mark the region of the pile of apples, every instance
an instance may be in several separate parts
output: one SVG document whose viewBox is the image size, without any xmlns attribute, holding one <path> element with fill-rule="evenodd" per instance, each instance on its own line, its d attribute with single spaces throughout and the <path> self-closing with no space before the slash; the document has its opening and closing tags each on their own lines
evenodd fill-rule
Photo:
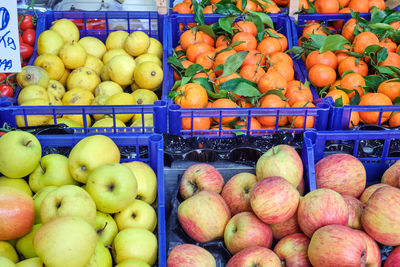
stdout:
<svg viewBox="0 0 400 267">
<path fill-rule="evenodd" d="M 327 156 L 318 162 L 315 166 L 317 189 L 308 193 L 304 197 L 303 165 L 300 157 L 292 147 L 285 145 L 280 145 L 269 149 L 256 163 L 256 175 L 249 173 L 240 173 L 232 177 L 226 184 L 218 170 L 207 164 L 195 164 L 185 171 L 180 186 L 180 194 L 185 200 L 178 206 L 178 219 L 183 229 L 195 242 L 202 243 L 223 238 L 226 247 L 232 255 L 226 267 L 239 267 L 312 266 L 316 267 L 337 266 L 381 266 L 381 257 L 378 243 L 390 246 L 400 246 L 400 191 L 399 187 L 400 161 L 389 168 L 382 177 L 382 182 L 366 188 L 366 172 L 362 163 L 351 155 L 341 153 Z M 191 244 L 181 244 L 171 249 L 167 262 L 167 267 L 177 267 L 216 266 L 216 261 L 212 254 L 202 247 Z M 400 248 L 395 248 L 386 260 L 384 267 L 400 266 Z"/>
<path fill-rule="evenodd" d="M 155 203 L 157 192 L 157 178 L 153 170 L 145 163 L 137 161 L 120 163 L 120 152 L 118 147 L 109 137 L 102 135 L 94 135 L 81 139 L 72 149 L 68 157 L 60 154 L 49 154 L 42 157 L 42 148 L 38 139 L 32 134 L 22 131 L 11 131 L 0 137 L 0 173 L 6 176 L 0 178 L 0 266 L 37 267 L 47 266 L 52 267 L 73 267 L 150 266 L 156 264 L 158 251 L 158 242 L 154 232 L 157 225 L 157 213 L 151 205 Z"/>
</svg>

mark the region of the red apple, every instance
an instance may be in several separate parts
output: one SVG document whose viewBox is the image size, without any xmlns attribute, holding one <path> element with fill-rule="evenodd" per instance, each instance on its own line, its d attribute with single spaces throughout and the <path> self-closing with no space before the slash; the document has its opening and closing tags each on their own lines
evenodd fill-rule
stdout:
<svg viewBox="0 0 400 267">
<path fill-rule="evenodd" d="M 383 183 L 379 183 L 370 186 L 366 188 L 360 197 L 360 201 L 365 204 L 373 193 L 379 188 L 389 185 Z"/>
<path fill-rule="evenodd" d="M 308 259 L 308 255 L 307 253 L 310 240 L 308 237 L 301 233 L 297 233 L 295 234 L 289 235 L 280 240 L 275 246 L 274 251 L 282 261 L 284 263 L 283 266 L 292 267 L 312 267 Z"/>
<path fill-rule="evenodd" d="M 254 185 L 256 184 L 257 180 L 255 175 L 250 173 L 239 173 L 231 178 L 225 185 L 223 188 L 221 195 L 229 207 L 233 215 L 242 212 L 247 211 L 251 211 L 250 200 L 250 193 Z"/>
<path fill-rule="evenodd" d="M 382 183 L 390 185 L 395 187 L 399 187 L 400 169 L 400 160 L 397 161 L 384 172 L 384 173 L 382 177 Z"/>
<path fill-rule="evenodd" d="M 392 246 L 400 246 L 400 189 L 390 186 L 386 186 L 378 189 L 373 193 L 367 202 L 361 217 L 361 222 L 364 229 L 373 239 L 382 244 Z"/>
<path fill-rule="evenodd" d="M 297 233 L 302 233 L 302 232 L 299 226 L 297 218 L 297 211 L 294 215 L 287 220 L 283 222 L 269 225 L 272 231 L 273 235 L 275 239 L 279 240 L 286 236 Z"/>
<path fill-rule="evenodd" d="M 317 230 L 312 237 L 308 249 L 308 256 L 311 263 L 314 267 L 341 266 L 365 266 L 366 258 L 366 245 L 362 237 L 358 233 L 357 231 L 342 225 L 327 225 Z"/>
<path fill-rule="evenodd" d="M 301 159 L 297 152 L 293 147 L 286 145 L 280 145 L 273 147 L 263 154 L 259 159 L 256 164 L 256 171 L 257 181 L 269 177 L 278 176 L 282 177 L 290 182 L 295 188 L 299 185 L 301 180 L 303 177 L 303 164 Z"/>
<path fill-rule="evenodd" d="M 345 201 L 348 208 L 349 212 L 348 226 L 354 229 L 362 229 L 361 220 L 361 216 L 364 206 L 364 205 L 361 201 L 356 198 L 352 196 L 346 195 L 342 195 L 342 196 Z"/>
<path fill-rule="evenodd" d="M 262 267 L 282 267 L 281 262 L 278 256 L 274 252 L 267 248 L 254 246 L 255 247 L 250 247 L 242 250 L 238 253 L 233 256 L 227 263 L 227 267 L 255 267 L 253 266 Z"/>
<path fill-rule="evenodd" d="M 167 262 L 167 267 L 202 267 L 206 266 L 215 267 L 216 263 L 215 259 L 210 252 L 203 248 L 195 245 L 189 244 L 182 244 L 173 248 L 168 257 Z"/>
<path fill-rule="evenodd" d="M 350 195 L 358 198 L 364 190 L 366 183 L 366 173 L 364 165 L 354 156 L 340 153 L 327 156 L 318 162 L 315 166 L 315 171 L 317 188 L 328 188 L 344 195 Z"/>
<path fill-rule="evenodd" d="M 186 199 L 194 195 L 203 190 L 217 192 L 215 193 L 220 193 L 224 185 L 224 179 L 216 168 L 208 164 L 196 164 L 189 167 L 183 174 L 179 190 L 181 196 Z"/>
<path fill-rule="evenodd" d="M 193 239 L 198 242 L 208 242 L 215 239 L 223 237 L 225 227 L 231 217 L 230 210 L 222 197 L 217 193 L 209 191 L 202 191 L 181 203 L 178 208 L 178 219 L 185 232 Z"/>
<path fill-rule="evenodd" d="M 253 246 L 258 246 L 263 247 L 270 248 L 272 244 L 272 238 L 273 240 L 272 232 L 269 226 L 265 224 L 261 221 L 251 212 L 243 212 L 235 215 L 231 219 L 226 226 L 224 234 L 224 238 L 225 244 L 227 248 L 231 253 L 231 254 L 235 254 L 245 248 Z"/>
<path fill-rule="evenodd" d="M 18 238 L 23 236 L 30 232 L 34 222 L 34 208 L 33 199 L 23 191 L 10 187 L 0 187 L 0 240 L 10 240 Z"/>
<path fill-rule="evenodd" d="M 256 183 L 251 192 L 250 197 L 250 204 L 255 214 L 264 222 L 268 224 L 274 224 L 286 221 L 292 216 L 293 216 L 297 209 L 300 197 L 299 193 L 294 186 L 282 177 L 268 177 L 270 178 L 263 179 Z"/>
<path fill-rule="evenodd" d="M 387 258 L 383 267 L 396 267 L 400 266 L 400 247 L 395 247 L 397 248 L 393 249 Z"/>
<path fill-rule="evenodd" d="M 374 239 L 364 232 L 360 230 L 356 230 L 360 235 L 363 239 L 366 245 L 367 249 L 366 266 L 369 267 L 380 267 L 381 265 L 381 257 L 380 250 L 377 244 Z"/>
<path fill-rule="evenodd" d="M 348 223 L 349 212 L 346 204 L 342 196 L 338 193 L 330 189 L 317 189 L 305 195 L 300 201 L 297 213 L 298 213 L 298 222 L 301 229 L 308 237 L 311 237 L 316 230 L 326 225 L 334 224 L 347 225 Z"/>
</svg>

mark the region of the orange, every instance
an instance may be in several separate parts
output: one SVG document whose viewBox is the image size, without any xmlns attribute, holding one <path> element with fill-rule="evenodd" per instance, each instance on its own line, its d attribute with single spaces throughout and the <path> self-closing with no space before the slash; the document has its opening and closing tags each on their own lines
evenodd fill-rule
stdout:
<svg viewBox="0 0 400 267">
<path fill-rule="evenodd" d="M 319 23 L 315 23 L 308 26 L 307 26 L 303 29 L 303 33 L 302 36 L 308 38 L 308 39 L 310 38 L 309 35 L 316 34 L 324 35 L 327 36 L 327 32 L 326 34 L 322 27 Z"/>
<path fill-rule="evenodd" d="M 206 73 L 204 72 L 200 72 L 193 76 L 193 78 L 208 78 L 210 80 L 214 80 L 216 77 L 215 73 L 210 70 Z"/>
<path fill-rule="evenodd" d="M 396 30 L 400 30 L 400 21 L 395 21 L 391 23 L 388 24 L 391 26 Z"/>
<path fill-rule="evenodd" d="M 260 6 L 260 11 L 263 11 L 267 13 L 271 13 L 275 14 L 280 12 L 281 10 L 278 6 L 269 4 L 268 6 L 268 3 L 264 9 L 263 10 Z"/>
<path fill-rule="evenodd" d="M 317 11 L 317 13 L 338 13 L 339 11 L 339 4 L 338 0 L 316 0 L 314 3 L 314 5 Z"/>
<path fill-rule="evenodd" d="M 348 5 L 350 1 L 351 0 L 338 0 L 339 4 L 340 5 L 344 8 L 346 8 Z"/>
<path fill-rule="evenodd" d="M 247 1 L 245 8 L 244 13 L 248 13 L 249 9 L 251 11 L 257 11 L 258 6 L 255 2 L 251 1 Z M 236 4 L 236 7 L 241 11 L 243 11 L 242 4 L 242 0 L 238 0 Z"/>
<path fill-rule="evenodd" d="M 203 108 L 207 105 L 208 101 L 208 97 L 206 89 L 201 86 L 197 84 L 192 83 L 188 83 L 178 88 L 177 91 L 179 94 L 175 97 L 174 102 L 175 104 L 179 104 L 182 108 Z"/>
<path fill-rule="evenodd" d="M 265 71 L 260 66 L 256 65 L 246 65 L 242 67 L 240 71 L 240 74 L 243 78 L 251 81 L 257 83 L 261 77 L 265 74 Z"/>
<path fill-rule="evenodd" d="M 215 85 L 217 86 L 223 83 L 233 79 L 241 78 L 241 76 L 237 73 L 235 72 L 226 76 L 217 78 L 215 81 Z M 218 87 L 216 88 L 217 90 L 218 92 Z"/>
<path fill-rule="evenodd" d="M 267 37 L 258 44 L 257 50 L 266 55 L 270 55 L 276 52 L 282 51 L 281 50 L 282 46 L 281 45 L 277 38 L 269 37 Z"/>
<path fill-rule="evenodd" d="M 271 71 L 266 73 L 261 77 L 257 83 L 258 89 L 261 93 L 264 93 L 270 90 L 281 90 L 284 95 L 286 92 L 287 86 L 287 82 L 285 78 L 278 72 L 274 71 Z"/>
<path fill-rule="evenodd" d="M 320 87 L 324 87 L 333 84 L 336 80 L 336 71 L 332 68 L 328 66 L 320 64 L 319 64 L 312 66 L 309 72 L 309 79 L 315 86 Z"/>
<path fill-rule="evenodd" d="M 202 41 L 202 36 L 199 31 L 192 30 L 188 30 L 183 33 L 182 34 L 180 38 L 180 44 L 183 50 L 186 50 L 190 45 L 203 42 Z"/>
<path fill-rule="evenodd" d="M 379 44 L 381 47 L 385 47 L 386 48 L 388 52 L 396 52 L 397 47 L 396 43 L 394 43 L 391 39 L 387 38 L 384 38 L 383 40 L 379 42 Z"/>
<path fill-rule="evenodd" d="M 348 8 L 349 8 L 356 12 L 365 13 L 369 12 L 369 4 L 368 0 L 351 0 L 348 6 Z"/>
<path fill-rule="evenodd" d="M 237 108 L 236 103 L 229 99 L 221 98 L 223 99 L 218 99 L 213 102 L 212 107 L 213 108 Z M 222 117 L 222 124 L 226 124 L 236 119 L 238 117 Z M 219 123 L 220 119 L 220 117 L 213 117 L 214 120 Z"/>
<path fill-rule="evenodd" d="M 332 97 L 332 98 L 334 102 L 338 99 L 342 98 L 342 101 L 343 105 L 348 105 L 350 102 L 348 95 L 343 91 L 338 89 L 334 89 L 330 91 L 329 91 L 326 97 Z"/>
<path fill-rule="evenodd" d="M 228 37 L 221 35 L 222 36 L 218 36 L 216 43 L 216 47 L 218 47 L 222 46 L 227 47 L 229 45 L 229 41 Z"/>
<path fill-rule="evenodd" d="M 272 65 L 277 63 L 281 61 L 287 62 L 288 63 L 292 66 L 293 66 L 293 61 L 291 57 L 287 54 L 282 52 L 276 52 L 272 54 L 271 54 L 268 61 L 269 65 Z"/>
<path fill-rule="evenodd" d="M 251 34 L 246 32 L 239 32 L 235 34 L 232 39 L 232 43 L 237 42 L 244 42 L 234 47 L 234 50 L 238 52 L 243 51 L 253 50 L 256 49 L 257 45 L 257 41 L 255 37 Z"/>
<path fill-rule="evenodd" d="M 394 113 L 389 120 L 389 126 L 392 127 L 396 127 L 400 126 L 400 112 L 398 111 Z"/>
<path fill-rule="evenodd" d="M 314 116 L 306 116 L 308 117 L 302 116 L 289 116 L 288 118 L 290 125 L 291 123 L 292 128 L 314 128 L 315 118 Z M 302 100 L 304 101 L 299 101 L 294 103 L 291 107 L 298 107 L 296 108 L 305 107 L 315 107 L 315 105 L 309 101 L 306 101 Z"/>
<path fill-rule="evenodd" d="M 213 69 L 220 65 L 224 65 L 227 58 L 236 53 L 236 51 L 234 50 L 230 50 L 219 53 L 217 56 L 216 55 L 213 65 Z M 217 75 L 221 75 L 223 71 L 221 70 L 220 70 L 216 72 Z"/>
<path fill-rule="evenodd" d="M 308 0 L 300 0 L 299 3 L 299 9 L 309 9 L 310 7 L 307 1 Z"/>
<path fill-rule="evenodd" d="M 330 86 L 329 91 L 336 89 L 341 86 L 341 80 L 336 80 L 335 83 L 334 83 Z"/>
<path fill-rule="evenodd" d="M 287 6 L 289 4 L 290 0 L 275 0 L 274 2 L 278 5 L 283 6 Z"/>
<path fill-rule="evenodd" d="M 384 94 L 390 98 L 392 102 L 394 101 L 396 97 L 400 97 L 400 81 L 399 83 L 398 79 L 391 79 L 381 83 L 378 88 L 377 92 L 380 93 Z"/>
<path fill-rule="evenodd" d="M 192 117 L 194 118 L 184 117 L 186 118 L 182 118 L 182 129 L 185 130 L 206 130 L 210 129 L 211 123 L 211 118 L 207 117 Z M 193 120 L 193 128 L 192 125 L 192 118 Z"/>
<path fill-rule="evenodd" d="M 214 37 L 213 39 L 210 35 L 209 35 L 201 31 L 199 33 L 201 37 L 201 42 L 203 42 L 210 45 L 210 46 L 214 47 L 215 43 Z"/>
<path fill-rule="evenodd" d="M 197 43 L 189 46 L 186 51 L 186 55 L 190 62 L 196 62 L 197 59 L 200 55 L 209 51 L 213 51 L 215 49 L 209 45 L 205 43 Z"/>
<path fill-rule="evenodd" d="M 187 69 L 191 64 L 192 66 L 193 62 L 186 60 L 180 62 L 182 63 L 182 64 L 185 69 Z M 181 80 L 181 78 L 174 70 L 174 79 L 175 81 L 180 80 Z"/>
<path fill-rule="evenodd" d="M 393 66 L 399 68 L 400 68 L 400 55 L 396 53 L 392 52 L 388 52 L 388 56 L 384 61 L 379 63 L 378 65 L 381 66 Z"/>
<path fill-rule="evenodd" d="M 235 28 L 240 32 L 247 32 L 251 34 L 255 37 L 256 37 L 257 33 L 257 29 L 255 24 L 253 22 L 249 21 L 239 21 L 233 25 L 233 28 Z"/>
<path fill-rule="evenodd" d="M 257 50 L 250 50 L 243 61 L 242 65 L 241 65 L 242 67 L 246 65 L 265 65 L 265 63 L 266 55 L 262 53 Z"/>
<path fill-rule="evenodd" d="M 287 103 L 280 98 L 279 96 L 272 94 L 268 95 L 267 95 L 261 99 L 260 106 L 260 107 L 265 108 L 282 108 L 287 107 Z M 257 117 L 257 120 L 265 127 L 273 127 L 276 125 L 277 119 L 276 121 L 276 116 L 264 116 L 262 117 Z M 280 117 L 278 123 L 279 126 L 283 126 L 287 124 L 287 117 Z"/>
<path fill-rule="evenodd" d="M 354 58 L 356 57 L 349 56 L 341 62 L 338 66 L 338 72 L 341 77 L 344 72 L 351 70 L 363 76 L 367 76 L 368 74 L 368 67 L 366 63 L 363 60 L 359 59 Z"/>
<path fill-rule="evenodd" d="M 381 10 L 384 10 L 386 7 L 385 1 L 383 0 L 371 0 L 367 1 L 369 2 L 369 8 L 370 12 L 373 6 L 374 8 L 374 6 Z"/>
<path fill-rule="evenodd" d="M 288 100 L 289 105 L 291 106 L 295 103 L 299 101 L 310 101 L 310 103 L 313 99 L 313 96 L 310 89 L 308 88 L 303 84 L 298 81 L 295 82 L 298 82 L 297 85 L 289 85 L 289 83 L 288 82 L 288 87 L 285 95 Z"/>
<path fill-rule="evenodd" d="M 362 96 L 364 95 L 364 91 L 362 86 L 365 86 L 365 82 L 364 77 L 357 73 L 350 73 L 346 75 L 341 79 L 340 87 L 344 89 L 351 90 L 357 90 L 357 91 L 361 97 Z M 355 92 L 353 92 L 349 94 L 348 95 L 350 99 L 355 96 Z"/>
<path fill-rule="evenodd" d="M 211 69 L 213 65 L 215 53 L 214 51 L 207 51 L 199 55 L 196 59 L 196 64 L 200 64 L 205 69 Z"/>
<path fill-rule="evenodd" d="M 220 2 L 222 0 L 210 0 L 211 5 L 212 4 L 216 4 Z"/>
<path fill-rule="evenodd" d="M 366 105 L 366 106 L 370 105 L 379 106 L 391 106 L 392 102 L 389 97 L 381 93 L 368 93 L 362 97 L 359 105 L 362 106 Z M 362 121 L 368 124 L 377 124 L 379 120 L 379 112 L 359 112 L 360 117 Z M 383 112 L 382 115 L 381 123 L 382 123 L 388 119 L 391 113 L 392 112 Z"/>
<path fill-rule="evenodd" d="M 352 111 L 351 114 L 349 126 L 350 130 L 351 129 L 355 126 L 357 126 L 359 123 L 360 118 L 359 116 L 359 112 L 355 111 Z"/>
<path fill-rule="evenodd" d="M 285 79 L 288 82 L 294 80 L 294 71 L 293 66 L 292 66 L 288 63 L 284 61 L 282 61 L 277 63 L 276 63 L 269 68 L 268 71 L 268 72 L 273 71 L 279 72 Z"/>
<path fill-rule="evenodd" d="M 333 52 L 329 51 L 322 53 L 321 54 L 318 50 L 314 50 L 316 51 L 312 51 L 307 57 L 305 63 L 308 70 L 315 65 L 320 64 L 328 66 L 334 69 L 336 69 L 338 62 L 337 57 Z"/>
<path fill-rule="evenodd" d="M 242 120 L 239 120 L 234 124 L 240 127 L 239 129 L 244 130 L 249 128 L 252 130 L 258 129 L 262 129 L 262 127 L 258 120 L 254 117 L 251 117 L 250 122 L 249 122 L 248 118 L 246 118 Z M 253 134 L 257 133 L 257 131 L 250 131 L 251 134 Z"/>
<path fill-rule="evenodd" d="M 342 36 L 349 40 L 352 40 L 354 37 L 354 31 L 357 24 L 360 31 L 362 28 L 358 23 L 356 20 L 357 19 L 351 18 L 353 19 L 348 20 L 344 25 L 341 32 Z"/>
<path fill-rule="evenodd" d="M 192 11 L 190 7 L 191 6 L 186 3 L 182 2 L 183 3 L 179 3 L 174 6 L 173 11 L 174 11 L 181 14 L 188 14 L 192 13 Z"/>
<path fill-rule="evenodd" d="M 287 49 L 288 45 L 287 37 L 273 29 L 267 29 L 275 35 L 276 35 L 280 36 L 275 38 L 279 41 L 279 42 L 281 45 L 281 51 L 283 52 Z M 271 37 L 273 37 L 269 35 L 267 31 L 267 35 L 265 35 L 265 38 L 269 36 Z"/>
<path fill-rule="evenodd" d="M 340 52 L 336 54 L 337 58 L 337 60 L 338 64 L 339 64 L 345 59 L 350 56 L 346 53 L 344 52 Z"/>
<path fill-rule="evenodd" d="M 379 40 L 375 34 L 371 32 L 362 32 L 355 37 L 353 43 L 353 52 L 359 53 L 362 54 L 368 46 L 373 45 L 377 45 L 379 44 Z"/>
<path fill-rule="evenodd" d="M 209 5 L 203 8 L 203 13 L 206 14 L 213 14 L 215 12 L 216 8 L 216 6 L 214 5 Z"/>
</svg>

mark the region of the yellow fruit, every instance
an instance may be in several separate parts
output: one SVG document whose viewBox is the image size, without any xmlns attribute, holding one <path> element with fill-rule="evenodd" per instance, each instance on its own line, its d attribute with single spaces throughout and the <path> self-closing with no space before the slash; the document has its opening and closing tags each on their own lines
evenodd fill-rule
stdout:
<svg viewBox="0 0 400 267">
<path fill-rule="evenodd" d="M 58 54 L 60 50 L 63 46 L 64 45 L 64 41 L 61 35 L 60 36 L 57 32 L 50 30 L 46 30 L 39 35 L 37 42 L 37 51 L 39 55 L 46 54 L 51 54 L 58 55 Z"/>
<path fill-rule="evenodd" d="M 104 118 L 95 122 L 92 126 L 93 127 L 113 127 L 114 125 L 114 119 L 112 118 Z M 115 119 L 115 126 L 118 127 L 126 127 L 125 123 L 117 119 Z"/>
<path fill-rule="evenodd" d="M 70 70 L 69 69 L 65 69 L 63 76 L 62 75 L 61 79 L 57 80 L 65 87 L 66 86 L 66 82 L 68 77 L 70 73 Z"/>
<path fill-rule="evenodd" d="M 92 105 L 105 105 L 107 100 L 110 97 L 107 95 L 98 95 L 100 96 L 96 96 L 92 102 Z M 103 118 L 107 114 L 96 113 L 98 114 L 93 114 L 93 116 L 95 120 L 99 120 Z"/>
<path fill-rule="evenodd" d="M 106 47 L 103 42 L 96 38 L 94 37 L 88 36 L 81 39 L 80 39 L 78 43 L 82 45 L 86 51 L 88 55 L 91 55 L 96 57 L 100 59 L 102 59 L 102 58 L 106 51 L 107 50 Z"/>
<path fill-rule="evenodd" d="M 120 55 L 129 55 L 124 49 L 120 48 L 114 48 L 116 49 L 112 49 L 106 52 L 103 57 L 103 63 L 106 64 L 114 57 Z"/>
<path fill-rule="evenodd" d="M 87 55 L 86 61 L 84 67 L 87 67 L 95 71 L 98 76 L 100 76 L 101 71 L 104 65 L 102 61 L 100 59 L 96 57 L 91 55 Z"/>
<path fill-rule="evenodd" d="M 75 88 L 66 92 L 62 100 L 63 104 L 66 105 L 91 105 L 92 102 L 94 98 L 93 94 L 88 90 L 79 88 Z"/>
<path fill-rule="evenodd" d="M 152 62 L 143 62 L 136 67 L 134 71 L 134 77 L 135 83 L 143 89 L 147 89 L 154 90 L 158 88 L 161 84 L 163 79 L 163 72 L 161 68 L 156 64 Z"/>
<path fill-rule="evenodd" d="M 154 38 L 150 38 L 150 44 L 148 50 L 147 48 L 147 53 L 156 55 L 157 57 L 161 59 L 163 54 L 163 47 L 161 43 L 156 39 Z"/>
<path fill-rule="evenodd" d="M 147 34 L 141 31 L 135 31 L 130 34 L 126 39 L 124 44 L 124 48 L 126 52 L 128 52 L 131 56 L 135 56 L 135 57 L 140 55 L 146 53 L 146 52 L 150 45 L 150 40 Z"/>
<path fill-rule="evenodd" d="M 109 76 L 111 80 L 117 83 L 122 86 L 132 84 L 133 80 L 132 81 L 134 71 L 136 66 L 136 64 L 134 60 L 131 56 L 123 55 L 113 57 L 110 62 L 107 63 Z"/>
<path fill-rule="evenodd" d="M 33 99 L 41 99 L 47 102 L 48 104 L 49 98 L 49 97 L 46 89 L 40 86 L 36 85 L 31 85 L 22 89 L 19 95 L 18 96 L 18 104 L 21 105 L 26 102 Z"/>
<path fill-rule="evenodd" d="M 154 54 L 150 54 L 146 53 L 141 55 L 136 58 L 135 59 L 136 65 L 139 65 L 140 63 L 147 62 L 151 62 L 155 63 L 161 67 L 162 65 L 162 63 L 160 59 L 155 55 Z"/>
<path fill-rule="evenodd" d="M 61 118 L 69 119 L 77 123 L 80 127 L 84 127 L 84 119 L 83 115 L 77 114 L 66 114 Z M 91 119 L 89 115 L 86 115 L 86 121 L 87 127 L 90 127 L 91 125 Z"/>
<path fill-rule="evenodd" d="M 112 96 L 113 95 L 117 93 L 122 93 L 123 91 L 122 87 L 118 84 L 114 82 L 110 81 L 106 81 L 101 83 L 96 87 L 96 88 L 94 92 L 96 97 L 102 95 Z"/>
<path fill-rule="evenodd" d="M 47 72 L 42 68 L 41 67 L 28 65 L 22 68 L 21 72 L 18 73 L 16 77 L 18 85 L 22 88 L 26 87 L 30 85 L 38 85 L 47 88 L 48 84 L 49 84 L 50 78 Z"/>
<path fill-rule="evenodd" d="M 25 119 L 23 115 L 17 115 L 16 118 L 16 123 L 18 127 L 36 126 L 45 125 L 50 118 L 52 118 L 52 115 L 27 115 L 26 117 L 27 121 L 26 122 L 28 123 L 25 123 Z M 47 106 L 49 105 L 48 100 L 40 99 L 41 98 L 37 99 L 32 99 L 27 101 L 20 106 Z"/>
<path fill-rule="evenodd" d="M 57 80 L 61 79 L 65 71 L 65 68 L 63 62 L 57 55 L 49 54 L 43 54 L 38 56 L 34 62 L 34 65 L 37 66 L 41 67 L 45 70 L 47 71 L 51 80 Z"/>
<path fill-rule="evenodd" d="M 81 67 L 72 71 L 69 76 L 67 80 L 67 89 L 70 90 L 77 88 L 80 88 L 85 89 L 93 93 L 95 89 L 100 83 L 101 81 L 99 77 L 92 69 L 85 67 Z"/>
<path fill-rule="evenodd" d="M 142 120 L 137 120 L 133 122 L 130 127 L 143 127 L 143 123 Z M 144 127 L 153 127 L 153 120 L 144 119 Z M 153 129 L 144 129 L 144 132 L 152 132 L 155 130 Z M 141 129 L 136 129 L 135 132 L 140 131 L 138 132 L 143 132 L 143 128 L 139 128 Z"/>
<path fill-rule="evenodd" d="M 64 117 L 65 118 L 57 118 L 56 121 L 57 124 L 64 124 L 68 126 L 68 127 L 77 128 L 83 127 L 80 124 L 75 121 Z M 52 117 L 47 123 L 47 124 L 52 125 L 54 125 L 54 120 Z"/>
<path fill-rule="evenodd" d="M 134 114 L 133 118 L 132 119 L 133 122 L 139 120 L 143 121 L 142 120 L 142 116 L 143 118 L 142 114 Z M 147 120 L 149 120 L 153 121 L 153 114 L 144 114 L 144 118 L 145 122 Z"/>
<path fill-rule="evenodd" d="M 114 31 L 109 34 L 106 41 L 106 46 L 107 50 L 109 50 L 117 48 L 124 48 L 124 44 L 126 39 L 129 35 L 129 33 L 125 31 Z"/>
<path fill-rule="evenodd" d="M 66 44 L 67 43 L 78 42 L 78 41 L 80 37 L 79 30 L 75 24 L 71 21 L 67 19 L 62 19 L 55 21 L 49 30 L 53 30 L 60 34 Z"/>
<path fill-rule="evenodd" d="M 50 93 L 49 96 L 49 105 L 54 106 L 59 106 L 63 105 L 63 103 L 61 99 L 62 98 L 59 98 L 56 96 Z"/>
<path fill-rule="evenodd" d="M 135 101 L 134 97 L 131 94 L 127 93 L 118 93 L 111 96 L 109 97 L 106 102 L 106 105 L 133 105 L 135 104 L 134 100 Z M 130 120 L 133 116 L 133 114 L 117 114 L 116 117 L 118 119 L 125 123 Z"/>
<path fill-rule="evenodd" d="M 59 54 L 60 57 L 64 63 L 65 67 L 71 69 L 75 69 L 84 66 L 86 62 L 87 54 L 84 48 L 79 44 L 75 42 L 70 44 L 68 43 L 63 46 L 60 51 Z"/>
<path fill-rule="evenodd" d="M 47 88 L 47 90 L 48 94 L 52 94 L 57 97 L 61 99 L 64 95 L 65 93 L 65 89 L 63 85 L 58 81 L 52 80 L 50 80 L 49 85 Z"/>
<path fill-rule="evenodd" d="M 153 105 L 155 101 L 159 100 L 158 99 L 157 95 L 152 91 L 147 89 L 136 89 L 132 94 L 135 98 L 135 104 L 140 105 Z"/>
<path fill-rule="evenodd" d="M 110 81 L 110 78 L 108 68 L 108 64 L 105 64 L 102 69 L 100 75 L 101 80 L 104 81 Z"/>
</svg>

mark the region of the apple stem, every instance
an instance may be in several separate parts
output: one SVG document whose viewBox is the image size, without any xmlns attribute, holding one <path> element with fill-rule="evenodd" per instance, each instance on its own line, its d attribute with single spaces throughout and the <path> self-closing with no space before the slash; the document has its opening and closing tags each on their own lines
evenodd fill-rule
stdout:
<svg viewBox="0 0 400 267">
<path fill-rule="evenodd" d="M 28 140 L 24 145 L 24 146 L 28 146 L 32 141 L 33 140 Z"/>
<path fill-rule="evenodd" d="M 101 228 L 96 230 L 96 233 L 99 235 L 104 231 L 108 223 L 109 222 L 105 222 L 104 226 Z"/>
<path fill-rule="evenodd" d="M 272 150 L 272 154 L 275 155 L 276 153 L 274 148 L 275 148 L 273 145 Z"/>
<path fill-rule="evenodd" d="M 286 267 L 286 263 L 285 259 L 282 259 L 281 262 L 282 267 Z"/>
</svg>

